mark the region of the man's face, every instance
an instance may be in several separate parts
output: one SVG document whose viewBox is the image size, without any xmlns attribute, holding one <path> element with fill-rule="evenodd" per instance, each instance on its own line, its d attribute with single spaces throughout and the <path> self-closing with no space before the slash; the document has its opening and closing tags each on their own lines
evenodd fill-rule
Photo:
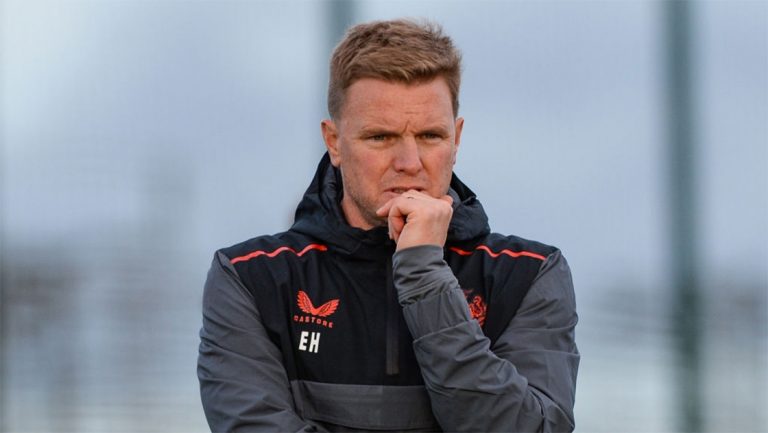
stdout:
<svg viewBox="0 0 768 433">
<path fill-rule="evenodd" d="M 366 78 L 356 81 L 347 89 L 344 106 L 336 122 L 329 120 L 322 121 L 322 132 L 333 165 L 341 169 L 344 191 L 341 205 L 349 225 L 365 229 L 387 224 L 385 220 L 376 215 L 376 210 L 392 198 L 410 189 L 418 190 L 437 198 L 447 194 L 463 125 L 463 118 L 454 119 L 449 88 L 442 76 L 425 83 L 409 84 Z"/>
</svg>

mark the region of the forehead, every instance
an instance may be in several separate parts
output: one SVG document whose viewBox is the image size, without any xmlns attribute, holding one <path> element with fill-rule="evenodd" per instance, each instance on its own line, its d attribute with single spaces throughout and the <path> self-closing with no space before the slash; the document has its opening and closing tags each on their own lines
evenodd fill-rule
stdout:
<svg viewBox="0 0 768 433">
<path fill-rule="evenodd" d="M 341 119 L 343 123 L 376 122 L 399 122 L 405 120 L 424 122 L 445 122 L 453 119 L 453 114 L 450 91 L 445 79 L 441 77 L 428 81 L 408 84 L 371 78 L 365 78 L 357 80 L 347 89 L 344 106 L 341 112 Z"/>
</svg>

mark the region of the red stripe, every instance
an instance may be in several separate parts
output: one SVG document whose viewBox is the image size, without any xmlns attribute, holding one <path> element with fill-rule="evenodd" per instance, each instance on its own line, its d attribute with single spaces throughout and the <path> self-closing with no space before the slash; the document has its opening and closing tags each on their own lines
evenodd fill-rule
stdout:
<svg viewBox="0 0 768 433">
<path fill-rule="evenodd" d="M 231 259 L 231 264 L 250 260 L 250 259 L 264 255 L 270 258 L 272 258 L 285 251 L 289 251 L 300 257 L 311 250 L 327 251 L 327 246 L 318 244 L 310 244 L 299 252 L 298 252 L 291 248 L 286 246 L 280 247 L 270 252 L 259 250 L 252 252 L 248 254 Z"/>
<path fill-rule="evenodd" d="M 546 260 L 546 257 L 532 252 L 526 251 L 512 251 L 508 249 L 504 249 L 498 252 L 494 252 L 488 247 L 484 245 L 480 245 L 475 248 L 475 250 L 483 250 L 493 258 L 496 258 L 503 254 L 512 257 L 520 257 L 522 256 L 534 258 L 542 261 Z M 460 249 L 456 247 L 450 247 L 450 250 L 456 253 L 464 256 L 473 254 L 473 251 L 468 251 Z"/>
</svg>

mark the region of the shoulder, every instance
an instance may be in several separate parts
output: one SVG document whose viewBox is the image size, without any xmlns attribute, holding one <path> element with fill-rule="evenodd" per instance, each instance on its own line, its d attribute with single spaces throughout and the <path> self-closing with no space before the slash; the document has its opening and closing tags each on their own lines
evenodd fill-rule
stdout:
<svg viewBox="0 0 768 433">
<path fill-rule="evenodd" d="M 502 254 L 519 257 L 526 257 L 545 261 L 551 255 L 559 250 L 555 247 L 547 244 L 513 235 L 505 235 L 497 233 L 491 233 L 486 237 L 485 241 L 489 248 L 497 250 Z"/>
<path fill-rule="evenodd" d="M 532 267 L 537 268 L 551 256 L 559 251 L 556 247 L 535 241 L 512 235 L 505 235 L 497 233 L 491 233 L 481 238 L 459 244 L 447 246 L 448 250 L 460 256 L 471 256 L 494 262 L 510 263 L 526 262 Z"/>
<path fill-rule="evenodd" d="M 556 247 L 517 236 L 491 233 L 483 237 L 459 244 L 447 246 L 446 258 L 458 279 L 462 288 L 472 294 L 468 299 L 474 299 L 475 295 L 480 297 L 488 306 L 487 319 L 484 323 L 484 332 L 493 342 L 502 334 L 536 280 L 540 277 L 548 262 L 559 255 L 559 251 Z"/>
<path fill-rule="evenodd" d="M 263 298 L 264 293 L 274 294 L 275 289 L 279 292 L 288 287 L 292 287 L 295 278 L 301 278 L 305 276 L 307 267 L 316 262 L 318 253 L 322 254 L 329 249 L 326 246 L 307 236 L 290 231 L 286 231 L 278 234 L 258 236 L 222 249 L 217 251 L 215 258 L 219 262 L 218 266 L 230 275 L 249 292 L 257 301 Z"/>
<path fill-rule="evenodd" d="M 548 300 L 557 299 L 565 299 L 569 304 L 573 304 L 573 285 L 570 267 L 561 250 L 557 247 L 536 241 L 515 236 L 493 233 L 484 238 L 488 256 L 499 258 L 503 256 L 516 259 L 515 268 L 526 274 L 530 290 L 528 298 L 540 298 Z"/>
<path fill-rule="evenodd" d="M 326 251 L 327 247 L 323 244 L 316 242 L 312 239 L 292 231 L 286 231 L 279 234 L 258 236 L 250 239 L 219 250 L 219 252 L 233 265 L 259 262 L 258 258 L 269 259 L 288 257 L 300 257 L 311 251 Z"/>
</svg>

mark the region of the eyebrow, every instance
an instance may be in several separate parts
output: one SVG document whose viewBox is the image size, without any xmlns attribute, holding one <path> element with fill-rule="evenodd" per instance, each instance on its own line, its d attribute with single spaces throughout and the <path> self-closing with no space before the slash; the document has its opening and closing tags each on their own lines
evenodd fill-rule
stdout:
<svg viewBox="0 0 768 433">
<path fill-rule="evenodd" d="M 366 127 L 360 130 L 360 135 L 363 136 L 386 135 L 399 135 L 400 132 L 381 127 Z"/>
<path fill-rule="evenodd" d="M 401 132 L 386 128 L 387 127 L 372 126 L 368 127 L 365 127 L 360 130 L 360 136 L 367 136 L 382 135 L 391 136 L 397 136 L 401 134 Z M 448 135 L 450 129 L 444 125 L 435 125 L 427 127 L 421 129 L 416 132 L 417 135 L 427 134 Z"/>
<path fill-rule="evenodd" d="M 449 133 L 449 128 L 443 125 L 438 125 L 434 126 L 428 127 L 422 130 L 418 131 L 418 134 L 424 134 L 429 133 L 439 135 L 448 135 Z"/>
</svg>

